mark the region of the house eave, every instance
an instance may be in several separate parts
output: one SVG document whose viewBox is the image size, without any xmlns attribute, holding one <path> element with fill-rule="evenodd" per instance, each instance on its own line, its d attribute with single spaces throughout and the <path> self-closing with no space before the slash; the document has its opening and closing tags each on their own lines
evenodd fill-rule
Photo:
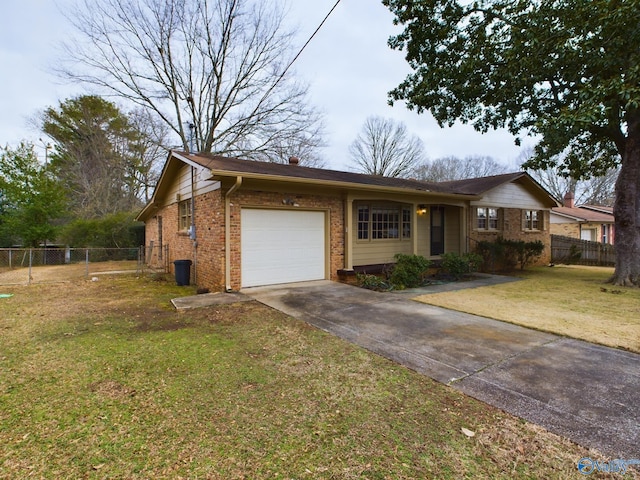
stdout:
<svg viewBox="0 0 640 480">
<path fill-rule="evenodd" d="M 561 213 L 557 212 L 554 212 L 552 209 L 551 213 L 558 216 L 579 222 L 586 222 L 586 219 L 574 216 Z"/>
<path fill-rule="evenodd" d="M 607 224 L 609 223 L 614 224 L 614 218 L 589 218 L 581 216 L 571 214 L 566 212 L 562 212 L 552 209 L 551 213 L 560 217 L 568 219 L 575 221 L 579 223 L 598 223 Z"/>
<path fill-rule="evenodd" d="M 360 191 L 384 193 L 391 194 L 414 195 L 435 197 L 460 200 L 477 200 L 482 197 L 478 195 L 449 193 L 426 190 L 412 189 L 404 187 L 395 187 L 376 185 L 370 185 L 357 183 L 305 178 L 265 174 L 230 171 L 228 170 L 210 170 L 211 176 L 206 180 L 217 181 L 222 181 L 226 179 L 232 180 L 240 176 L 246 179 L 269 182 L 276 182 L 294 185 L 301 185 L 321 187 L 349 191 Z"/>
<path fill-rule="evenodd" d="M 152 201 L 147 204 L 135 218 L 136 221 L 141 221 L 143 222 L 147 219 L 152 216 L 155 210 L 157 210 L 157 204 Z"/>
</svg>

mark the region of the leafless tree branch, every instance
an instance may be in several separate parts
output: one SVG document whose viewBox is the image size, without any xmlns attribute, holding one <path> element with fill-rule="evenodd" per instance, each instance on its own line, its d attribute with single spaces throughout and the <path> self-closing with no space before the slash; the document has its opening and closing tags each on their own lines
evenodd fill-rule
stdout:
<svg viewBox="0 0 640 480">
<path fill-rule="evenodd" d="M 392 120 L 376 116 L 371 116 L 366 119 L 361 131 L 349 147 L 350 156 L 356 170 L 368 174 L 392 177 L 401 177 L 410 175 L 414 167 L 424 160 L 424 146 L 421 140 L 416 136 L 408 133 L 405 125 Z"/>
<path fill-rule="evenodd" d="M 282 73 L 292 55 L 293 33 L 285 28 L 283 10 L 273 3 L 254 0 L 80 0 L 78 7 L 69 17 L 80 37 L 66 44 L 66 58 L 58 72 L 65 77 L 90 84 L 145 108 L 169 127 L 186 151 L 192 148 L 205 153 L 211 152 L 277 161 L 281 146 L 295 138 L 302 138 L 316 151 L 324 144 L 321 137 L 310 138 L 309 134 L 322 135 L 321 115 L 307 104 L 307 86 Z"/>
</svg>

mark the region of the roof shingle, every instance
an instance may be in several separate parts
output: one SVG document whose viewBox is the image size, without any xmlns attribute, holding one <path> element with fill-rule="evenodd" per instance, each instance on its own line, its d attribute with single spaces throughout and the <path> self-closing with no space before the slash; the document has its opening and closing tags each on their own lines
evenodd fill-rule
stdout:
<svg viewBox="0 0 640 480">
<path fill-rule="evenodd" d="M 610 223 L 614 221 L 614 215 L 595 211 L 586 208 L 578 207 L 557 207 L 552 209 L 552 213 L 557 213 L 561 215 L 572 217 L 586 222 L 603 223 Z"/>
<path fill-rule="evenodd" d="M 501 175 L 445 182 L 428 182 L 411 179 L 377 176 L 365 174 L 284 164 L 255 161 L 225 157 L 217 155 L 191 154 L 183 152 L 173 152 L 188 159 L 216 173 L 231 172 L 236 173 L 253 174 L 354 184 L 402 188 L 427 192 L 476 196 L 503 184 L 512 181 L 527 175 L 523 171 Z"/>
</svg>

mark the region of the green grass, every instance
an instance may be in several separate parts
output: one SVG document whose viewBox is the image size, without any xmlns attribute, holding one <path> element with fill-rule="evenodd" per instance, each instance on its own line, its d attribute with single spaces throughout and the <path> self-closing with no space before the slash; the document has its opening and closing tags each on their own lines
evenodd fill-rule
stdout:
<svg viewBox="0 0 640 480">
<path fill-rule="evenodd" d="M 552 268 L 538 267 L 517 273 L 524 279 L 517 282 L 445 293 L 424 295 L 417 299 L 422 302 L 488 317 L 558 334 L 640 353 L 640 288 L 616 287 L 606 283 L 613 273 L 613 268 L 576 266 L 557 266 Z"/>
<path fill-rule="evenodd" d="M 576 461 L 584 456 L 604 457 L 468 397 L 440 384 L 253 301 L 178 313 L 169 306 L 169 299 L 194 290 L 132 277 L 105 277 L 97 282 L 4 289 L 15 297 L 0 300 L 0 478 L 135 478 L 284 479 L 577 478 Z M 461 432 L 463 427 L 477 433 L 472 439 Z"/>
</svg>

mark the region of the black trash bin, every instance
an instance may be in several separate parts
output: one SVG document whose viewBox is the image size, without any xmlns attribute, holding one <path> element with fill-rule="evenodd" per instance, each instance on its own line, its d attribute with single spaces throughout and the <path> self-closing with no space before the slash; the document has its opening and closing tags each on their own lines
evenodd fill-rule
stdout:
<svg viewBox="0 0 640 480">
<path fill-rule="evenodd" d="M 173 262 L 175 267 L 175 279 L 178 286 L 186 286 L 190 285 L 190 269 L 192 261 L 187 259 L 185 260 L 177 260 Z"/>
</svg>

